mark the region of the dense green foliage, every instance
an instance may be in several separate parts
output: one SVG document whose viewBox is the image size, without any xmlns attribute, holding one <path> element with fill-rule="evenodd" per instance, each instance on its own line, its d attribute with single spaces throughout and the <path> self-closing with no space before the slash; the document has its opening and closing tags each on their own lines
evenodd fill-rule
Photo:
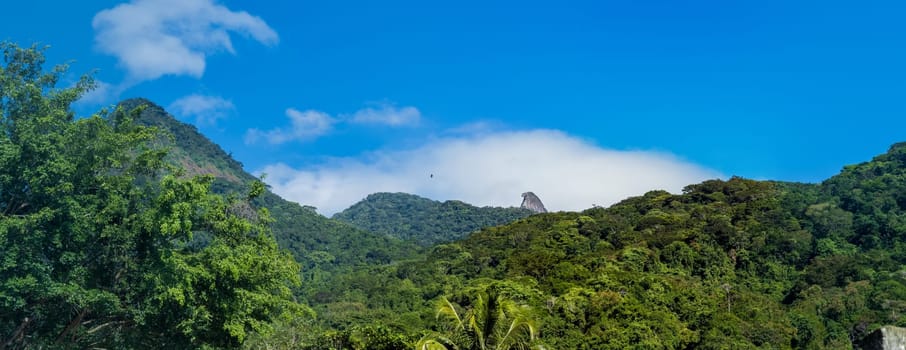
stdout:
<svg viewBox="0 0 906 350">
<path fill-rule="evenodd" d="M 140 98 L 136 98 L 121 101 L 117 107 L 126 110 L 132 110 L 140 107 L 143 108 L 135 120 L 135 124 L 157 128 L 161 133 L 155 141 L 155 146 L 168 149 L 167 160 L 185 170 L 188 175 L 210 175 L 216 178 L 220 187 L 232 186 L 229 190 L 233 190 L 243 184 L 257 180 L 254 176 L 244 171 L 241 163 L 235 160 L 219 146 L 210 141 L 198 131 L 196 127 L 176 120 L 159 106 L 148 100 Z"/>
<path fill-rule="evenodd" d="M 426 246 L 458 240 L 481 228 L 505 224 L 530 215 L 532 211 L 520 208 L 478 207 L 459 201 L 449 201 L 441 202 L 405 193 L 375 193 L 345 210 L 334 215 L 334 219 L 346 222 L 367 231 L 382 233 L 401 239 L 415 242 L 422 246 Z"/>
<path fill-rule="evenodd" d="M 440 299 L 437 309 L 437 318 L 441 321 L 442 331 L 424 337 L 416 344 L 416 348 L 422 350 L 444 349 L 483 350 L 529 349 L 536 345 L 537 337 L 537 322 L 530 306 L 519 304 L 508 296 L 506 288 L 498 284 L 492 284 L 475 293 L 469 301 L 469 306 L 465 310 L 444 297 Z"/>
<path fill-rule="evenodd" d="M 311 208 L 287 201 L 269 191 L 266 191 L 252 201 L 253 208 L 267 208 L 274 220 L 271 227 L 280 247 L 288 249 L 303 267 L 305 277 L 311 279 L 305 285 L 318 284 L 317 277 L 325 272 L 359 265 L 382 264 L 411 256 L 418 248 L 402 241 L 356 228 L 351 225 L 324 217 Z M 161 130 L 164 136 L 156 140 L 156 144 L 169 150 L 169 154 L 165 160 L 182 168 L 192 175 L 209 175 L 216 178 L 212 186 L 215 192 L 228 193 L 241 190 L 245 183 L 256 181 L 255 177 L 243 170 L 242 165 L 221 148 L 198 132 L 195 127 L 178 121 L 157 105 L 145 99 L 130 99 L 120 103 L 120 107 L 145 107 L 136 119 L 136 123 L 155 127 Z"/>
<path fill-rule="evenodd" d="M 133 348 L 370 349 L 756 349 L 845 349 L 881 325 L 906 325 L 906 144 L 897 144 L 869 162 L 850 166 L 821 184 L 755 181 L 736 177 L 688 185 L 680 195 L 655 190 L 605 208 L 527 216 L 512 210 L 499 212 L 455 202 L 440 203 L 405 195 L 379 193 L 339 216 L 380 233 L 367 232 L 276 196 L 213 143 L 146 100 L 126 100 L 120 109 L 76 119 L 68 106 L 93 85 L 89 77 L 64 90 L 55 87 L 66 67 L 43 73 L 42 50 L 3 44 L 0 87 L 0 348 Z M 427 244 L 470 232 L 483 228 L 460 240 L 422 248 L 386 234 Z M 497 220 L 522 218 L 500 227 Z"/>
<path fill-rule="evenodd" d="M 906 326 L 906 255 L 904 215 L 906 197 L 906 145 L 900 143 L 870 162 L 846 167 L 842 173 L 818 185 L 755 181 L 739 178 L 712 180 L 687 187 L 681 195 L 656 190 L 606 208 L 593 208 L 580 213 L 537 214 L 505 226 L 487 228 L 459 242 L 434 246 L 423 258 L 390 266 L 374 267 L 331 278 L 332 293 L 317 301 L 322 312 L 321 320 L 336 328 L 376 323 L 400 330 L 400 334 L 424 334 L 425 327 L 443 332 L 445 323 L 433 319 L 436 300 L 466 300 L 467 290 L 505 282 L 520 301 L 539 310 L 540 339 L 551 348 L 570 349 L 678 348 L 731 349 L 764 348 L 838 349 L 852 347 L 852 342 L 884 324 Z"/>
<path fill-rule="evenodd" d="M 297 299 L 316 305 L 315 310 L 326 319 L 341 317 L 345 313 L 333 313 L 318 302 L 324 295 L 333 293 L 330 280 L 334 276 L 349 276 L 370 266 L 381 266 L 416 256 L 421 252 L 421 247 L 382 234 L 365 231 L 343 222 L 327 218 L 317 213 L 313 208 L 287 201 L 269 191 L 265 191 L 251 201 L 251 210 L 267 209 L 272 219 L 270 226 L 279 247 L 288 250 L 302 267 L 300 286 L 294 289 Z M 242 183 L 256 180 L 253 176 L 244 171 L 239 163 L 234 160 L 218 146 L 199 133 L 195 127 L 179 122 L 160 107 L 145 99 L 132 99 L 120 103 L 121 107 L 145 107 L 136 118 L 136 124 L 158 127 L 162 136 L 155 139 L 154 144 L 169 150 L 169 155 L 163 159 L 168 163 L 177 165 L 196 175 L 205 175 L 215 177 L 211 188 L 218 193 L 229 193 L 242 189 Z M 312 326 L 308 323 L 294 321 L 277 325 L 278 331 L 294 333 L 284 337 L 293 343 L 303 340 L 297 333 L 305 333 L 313 336 L 320 333 L 308 328 L 300 329 L 301 325 Z M 314 337 L 309 343 L 318 344 L 341 341 L 336 339 L 358 337 L 358 333 L 347 330 L 335 333 L 325 333 L 325 337 Z M 266 347 L 272 345 L 272 339 L 264 339 L 258 335 L 252 343 Z"/>
<path fill-rule="evenodd" d="M 462 241 L 437 245 L 424 252 L 395 240 L 362 231 L 267 193 L 254 202 L 271 210 L 278 239 L 303 265 L 303 287 L 295 292 L 318 313 L 315 321 L 281 321 L 274 336 L 255 335 L 247 345 L 253 348 L 291 347 L 306 349 L 412 348 L 421 340 L 455 335 L 436 314 L 437 301 L 445 297 L 465 313 L 482 289 L 503 282 L 510 298 L 533 308 L 542 342 L 553 348 L 840 348 L 883 324 L 905 325 L 900 316 L 904 310 L 902 229 L 904 162 L 902 145 L 895 145 L 889 152 L 867 163 L 846 167 L 842 173 L 819 185 L 753 181 L 737 178 L 691 185 L 680 196 L 657 191 L 605 208 L 594 208 L 581 213 L 557 213 L 532 216 L 505 226 L 486 228 Z M 401 230 L 386 223 L 433 216 L 419 213 L 418 204 L 396 205 L 393 210 L 366 210 L 375 229 Z M 462 224 L 435 216 L 428 223 L 399 224 L 413 236 Z M 221 189 L 235 189 L 225 175 L 214 184 Z M 177 142 L 173 148 L 216 145 L 199 141 L 184 145 Z M 459 202 L 447 202 L 453 208 L 465 206 Z"/>
<path fill-rule="evenodd" d="M 268 334 L 273 320 L 303 317 L 308 309 L 292 300 L 291 287 L 299 284 L 299 265 L 277 247 L 270 233 L 268 212 L 247 210 L 247 199 L 263 192 L 263 183 L 254 184 L 247 197 L 214 195 L 210 191 L 211 177 L 186 177 L 163 161 L 166 152 L 153 146 L 155 129 L 134 125 L 132 113 L 120 110 L 77 120 L 68 107 L 93 85 L 89 76 L 67 90 L 54 87 L 67 68 L 59 66 L 49 73 L 42 72 L 43 56 L 41 49 L 2 44 L 3 64 L 0 68 L 0 291 L 0 348 L 185 348 L 237 346 L 251 333 Z"/>
</svg>

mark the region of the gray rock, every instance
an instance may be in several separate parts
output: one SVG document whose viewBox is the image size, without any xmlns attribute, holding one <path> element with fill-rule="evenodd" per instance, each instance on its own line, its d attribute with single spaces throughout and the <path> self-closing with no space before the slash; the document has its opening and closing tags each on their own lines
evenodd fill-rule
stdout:
<svg viewBox="0 0 906 350">
<path fill-rule="evenodd" d="M 521 206 L 521 208 L 529 209 L 536 213 L 546 213 L 547 211 L 539 197 L 532 192 L 526 192 L 522 194 L 523 200 Z"/>
<path fill-rule="evenodd" d="M 906 328 L 890 326 L 886 326 L 874 331 L 863 339 L 859 347 L 864 350 L 906 350 Z"/>
</svg>

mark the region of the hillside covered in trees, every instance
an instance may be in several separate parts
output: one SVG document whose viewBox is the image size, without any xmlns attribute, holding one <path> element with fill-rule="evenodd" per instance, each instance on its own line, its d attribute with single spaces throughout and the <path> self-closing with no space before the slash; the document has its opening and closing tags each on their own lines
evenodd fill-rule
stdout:
<svg viewBox="0 0 906 350">
<path fill-rule="evenodd" d="M 531 215 L 532 211 L 516 207 L 505 208 L 497 207 L 478 207 L 459 201 L 452 200 L 443 202 L 436 201 L 415 195 L 403 193 L 374 193 L 342 212 L 333 215 L 334 219 L 348 223 L 367 231 L 381 233 L 404 240 L 412 241 L 424 246 L 461 239 L 470 233 L 481 228 L 500 225 Z"/>
<path fill-rule="evenodd" d="M 375 267 L 334 278 L 332 289 L 342 291 L 317 302 L 348 308 L 356 304 L 362 312 L 333 319 L 331 313 L 320 314 L 336 327 L 364 315 L 377 314 L 353 324 L 384 324 L 405 334 L 428 326 L 444 329 L 435 319 L 435 300 L 444 296 L 468 306 L 475 291 L 490 287 L 505 290 L 508 298 L 533 307 L 544 344 L 558 349 L 689 348 L 760 348 L 845 349 L 881 325 L 906 325 L 906 288 L 903 214 L 906 207 L 906 144 L 898 144 L 869 162 L 845 167 L 840 174 L 818 185 L 757 181 L 738 178 L 712 180 L 688 186 L 681 194 L 653 191 L 606 208 L 594 208 L 578 213 L 556 213 L 531 216 L 506 226 L 485 229 L 459 242 L 434 246 L 423 258 L 392 266 Z"/>
<path fill-rule="evenodd" d="M 906 325 L 906 143 L 896 144 L 870 161 L 844 167 L 839 174 L 816 185 L 735 178 L 691 184 L 678 194 L 655 190 L 604 208 L 526 216 L 504 225 L 485 227 L 461 239 L 424 247 L 321 216 L 311 209 L 278 198 L 217 146 L 149 101 L 134 99 L 91 117 L 77 118 L 69 106 L 93 85 L 90 76 L 65 89 L 55 87 L 66 67 L 44 72 L 42 50 L 5 44 L 0 83 L 0 349 L 165 348 L 332 349 L 847 349 L 881 325 Z M 464 227 L 464 222 L 412 208 L 409 219 L 374 210 L 371 224 L 420 241 Z M 450 212 L 469 212 L 463 203 L 449 202 Z"/>
<path fill-rule="evenodd" d="M 267 208 L 274 221 L 271 225 L 275 238 L 282 248 L 288 249 L 300 263 L 310 268 L 327 269 L 335 267 L 377 263 L 382 264 L 392 260 L 410 256 L 415 247 L 400 240 L 363 230 L 337 220 L 331 220 L 319 214 L 313 209 L 283 199 L 269 191 L 264 191 L 260 196 L 252 200 L 251 205 L 255 208 Z M 197 131 L 195 127 L 177 120 L 158 105 L 144 99 L 130 99 L 120 103 L 119 108 L 126 110 L 141 108 L 134 121 L 138 124 L 156 128 L 160 132 L 154 143 L 168 151 L 165 160 L 185 170 L 187 175 L 207 175 L 215 178 L 211 186 L 216 193 L 227 193 L 238 191 L 258 179 L 243 169 L 242 165 L 219 147 Z"/>
<path fill-rule="evenodd" d="M 119 109 L 77 119 L 69 106 L 94 85 L 90 77 L 83 77 L 72 88 L 55 87 L 67 67 L 59 65 L 47 74 L 42 70 L 43 52 L 35 47 L 25 48 L 2 42 L 3 64 L 0 68 L 0 274 L 0 348 L 165 348 L 238 347 L 252 334 L 268 333 L 274 320 L 307 316 L 311 310 L 294 300 L 292 290 L 300 285 L 299 264 L 272 239 L 269 211 L 252 209 L 247 202 L 265 192 L 263 182 L 250 182 L 240 191 L 219 195 L 211 191 L 213 176 L 192 176 L 165 161 L 167 152 L 154 142 L 158 131 L 135 123 L 135 112 Z"/>
</svg>

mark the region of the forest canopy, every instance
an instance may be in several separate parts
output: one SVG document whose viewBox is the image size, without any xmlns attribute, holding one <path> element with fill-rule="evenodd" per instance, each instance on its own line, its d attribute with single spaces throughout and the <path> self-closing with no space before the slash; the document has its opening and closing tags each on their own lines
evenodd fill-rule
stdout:
<svg viewBox="0 0 906 350">
<path fill-rule="evenodd" d="M 51 348 L 535 349 L 834 349 L 858 347 L 867 334 L 885 325 L 906 327 L 906 143 L 897 144 L 870 161 L 844 167 L 841 173 L 819 184 L 759 181 L 736 177 L 693 183 L 677 193 L 655 190 L 604 208 L 531 215 L 517 210 L 482 210 L 460 202 L 437 203 L 404 194 L 377 194 L 339 217 L 376 233 L 356 228 L 277 197 L 217 146 L 149 101 L 137 98 L 87 117 L 76 116 L 71 105 L 95 85 L 88 75 L 61 89 L 68 67 L 44 68 L 43 48 L 3 43 L 0 86 L 0 349 Z"/>
<path fill-rule="evenodd" d="M 45 73 L 43 49 L 36 46 L 22 48 L 10 43 L 2 43 L 3 63 L 0 67 L 0 348 L 169 348 L 228 347 L 240 345 L 250 333 L 268 333 L 271 321 L 304 316 L 308 309 L 292 300 L 291 288 L 299 284 L 299 264 L 277 246 L 269 230 L 270 219 L 267 210 L 249 210 L 248 201 L 264 192 L 263 183 L 252 183 L 246 193 L 224 196 L 211 193 L 212 178 L 208 176 L 188 177 L 181 170 L 163 161 L 168 150 L 152 146 L 159 130 L 132 123 L 136 110 L 103 110 L 90 117 L 77 118 L 70 106 L 94 86 L 93 78 L 85 75 L 69 88 L 58 88 L 68 69 L 62 64 Z"/>
</svg>

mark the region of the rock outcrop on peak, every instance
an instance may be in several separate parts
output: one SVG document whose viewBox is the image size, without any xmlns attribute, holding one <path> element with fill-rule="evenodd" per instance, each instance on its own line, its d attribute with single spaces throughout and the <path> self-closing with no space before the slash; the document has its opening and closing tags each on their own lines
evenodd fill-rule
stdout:
<svg viewBox="0 0 906 350">
<path fill-rule="evenodd" d="M 526 192 L 522 193 L 523 201 L 521 205 L 521 208 L 529 209 L 536 213 L 545 213 L 548 211 L 543 204 L 539 197 L 532 192 Z"/>
<path fill-rule="evenodd" d="M 884 326 L 869 334 L 862 342 L 860 348 L 867 350 L 889 350 L 902 349 L 906 348 L 906 328 L 890 326 Z"/>
</svg>

